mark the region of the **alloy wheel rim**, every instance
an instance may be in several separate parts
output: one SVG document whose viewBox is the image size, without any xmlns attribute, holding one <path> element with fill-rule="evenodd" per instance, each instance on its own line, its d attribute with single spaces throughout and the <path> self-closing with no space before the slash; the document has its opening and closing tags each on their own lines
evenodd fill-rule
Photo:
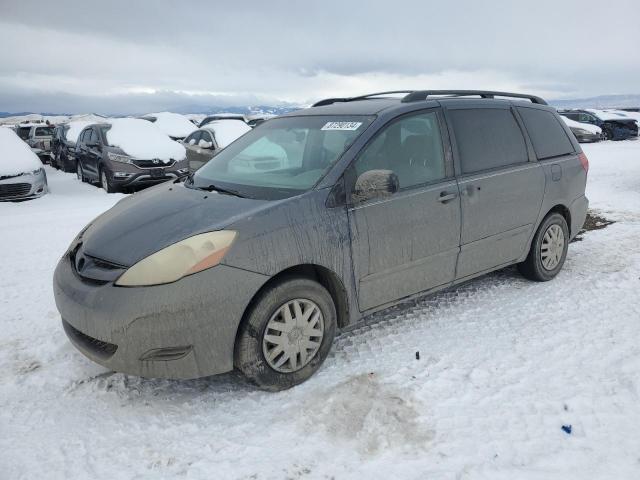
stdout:
<svg viewBox="0 0 640 480">
<path fill-rule="evenodd" d="M 282 373 L 293 373 L 305 367 L 316 355 L 321 345 L 324 334 L 324 320 L 322 312 L 316 303 L 307 299 L 297 298 L 287 302 L 277 309 L 268 322 L 264 332 L 262 345 L 264 357 L 268 365 L 275 370 Z"/>
<path fill-rule="evenodd" d="M 544 234 L 541 246 L 541 260 L 543 267 L 547 270 L 553 270 L 558 266 L 564 252 L 565 242 L 565 237 L 562 229 L 559 225 L 555 224 L 549 227 Z"/>
</svg>

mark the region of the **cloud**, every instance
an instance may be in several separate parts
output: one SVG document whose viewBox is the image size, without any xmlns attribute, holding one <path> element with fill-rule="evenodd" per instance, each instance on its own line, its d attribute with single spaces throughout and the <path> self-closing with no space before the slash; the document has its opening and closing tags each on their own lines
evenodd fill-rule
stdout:
<svg viewBox="0 0 640 480">
<path fill-rule="evenodd" d="M 164 108 L 198 97 L 207 99 L 259 99 L 269 103 L 289 102 L 308 103 L 320 97 L 357 94 L 375 90 L 410 88 L 500 88 L 530 92 L 553 98 L 611 93 L 637 93 L 640 64 L 636 35 L 640 12 L 633 0 L 618 0 L 614 9 L 603 9 L 601 3 L 591 0 L 556 2 L 459 1 L 451 3 L 396 0 L 391 7 L 383 1 L 355 2 L 328 0 L 321 2 L 222 2 L 114 1 L 93 5 L 78 1 L 45 2 L 4 2 L 0 26 L 0 44 L 17 46 L 0 50 L 0 109 L 49 110 L 63 99 L 72 105 L 100 112 L 117 105 L 134 110 L 169 101 Z"/>
</svg>

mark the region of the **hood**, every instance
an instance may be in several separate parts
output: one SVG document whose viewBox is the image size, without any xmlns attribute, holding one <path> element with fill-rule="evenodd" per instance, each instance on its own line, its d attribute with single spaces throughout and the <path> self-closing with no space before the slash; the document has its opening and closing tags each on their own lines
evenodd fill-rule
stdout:
<svg viewBox="0 0 640 480">
<path fill-rule="evenodd" d="M 186 188 L 184 184 L 168 182 L 125 198 L 93 222 L 83 235 L 82 240 L 84 254 L 124 266 L 130 266 L 149 255 L 181 240 L 200 233 L 223 229 L 229 225 L 281 202 L 243 198 L 235 196 Z"/>
</svg>

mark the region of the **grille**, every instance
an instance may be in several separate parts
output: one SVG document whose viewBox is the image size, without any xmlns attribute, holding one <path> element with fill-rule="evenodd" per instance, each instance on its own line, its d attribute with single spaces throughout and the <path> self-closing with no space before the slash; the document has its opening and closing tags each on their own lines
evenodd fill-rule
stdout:
<svg viewBox="0 0 640 480">
<path fill-rule="evenodd" d="M 15 183 L 11 184 L 0 184 L 0 198 L 5 197 L 13 197 L 24 196 L 28 194 L 31 188 L 31 184 L 27 183 Z"/>
<path fill-rule="evenodd" d="M 63 319 L 63 326 L 67 334 L 73 341 L 99 358 L 104 359 L 110 358 L 116 351 L 118 347 L 117 345 L 94 338 L 78 330 Z"/>
<path fill-rule="evenodd" d="M 161 161 L 157 161 L 155 164 L 153 160 L 134 160 L 134 164 L 139 167 L 142 168 L 159 168 L 170 167 L 174 165 L 176 161 L 172 161 L 168 163 L 165 163 Z"/>
</svg>

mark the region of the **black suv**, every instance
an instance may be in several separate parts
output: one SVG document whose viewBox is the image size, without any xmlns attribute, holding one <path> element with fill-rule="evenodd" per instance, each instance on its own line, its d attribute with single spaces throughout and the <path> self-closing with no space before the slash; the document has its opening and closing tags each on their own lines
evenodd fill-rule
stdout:
<svg viewBox="0 0 640 480">
<path fill-rule="evenodd" d="M 112 125 L 106 124 L 94 124 L 84 129 L 79 135 L 75 150 L 75 155 L 77 162 L 76 170 L 78 178 L 85 182 L 97 182 L 109 193 L 125 189 L 132 190 L 138 187 L 147 186 L 182 177 L 187 175 L 189 171 L 185 153 L 181 158 L 172 158 L 168 161 L 164 161 L 157 158 L 135 158 L 118 146 L 110 145 L 106 134 Z M 144 138 L 138 141 L 145 142 Z"/>
<path fill-rule="evenodd" d="M 603 112 L 575 109 L 569 110 L 558 110 L 561 115 L 578 122 L 592 124 L 601 128 L 604 136 L 607 140 L 623 140 L 638 137 L 638 125 L 634 118 L 625 118 L 619 115 L 611 114 L 607 112 Z"/>
<path fill-rule="evenodd" d="M 76 171 L 75 148 L 75 143 L 67 139 L 66 133 L 70 127 L 67 125 L 59 125 L 54 128 L 51 146 L 51 153 L 52 157 L 51 161 L 51 165 L 55 168 L 61 169 L 66 172 L 71 172 Z"/>
</svg>

